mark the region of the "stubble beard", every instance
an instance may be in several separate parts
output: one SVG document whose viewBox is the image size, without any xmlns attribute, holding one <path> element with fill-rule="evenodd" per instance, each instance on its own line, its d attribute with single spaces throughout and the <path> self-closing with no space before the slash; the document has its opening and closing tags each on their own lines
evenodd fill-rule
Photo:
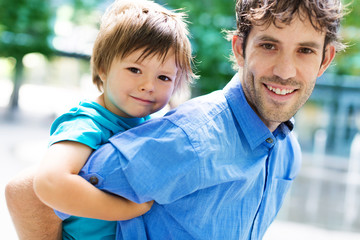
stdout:
<svg viewBox="0 0 360 240">
<path fill-rule="evenodd" d="M 292 118 L 297 112 L 306 102 L 310 96 L 312 92 L 315 85 L 315 81 L 311 84 L 304 90 L 304 86 L 295 79 L 290 79 L 284 80 L 279 78 L 275 76 L 271 77 L 262 77 L 258 80 L 255 80 L 253 74 L 248 74 L 248 76 L 245 76 L 245 71 L 243 78 L 247 77 L 248 78 L 244 84 L 244 91 L 248 102 L 253 109 L 266 125 L 275 124 L 279 125 L 280 123 L 285 122 Z M 279 85 L 290 86 L 294 87 L 298 89 L 296 93 L 299 96 L 293 96 L 297 98 L 294 103 L 284 102 L 283 103 L 272 101 L 271 103 L 266 99 L 263 88 L 263 83 L 271 83 Z M 255 85 L 256 81 L 262 85 Z"/>
</svg>

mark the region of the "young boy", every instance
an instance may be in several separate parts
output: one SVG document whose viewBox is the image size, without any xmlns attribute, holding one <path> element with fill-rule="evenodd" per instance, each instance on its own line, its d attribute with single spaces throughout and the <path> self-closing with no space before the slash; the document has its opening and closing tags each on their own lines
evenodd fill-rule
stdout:
<svg viewBox="0 0 360 240">
<path fill-rule="evenodd" d="M 116 231 L 116 220 L 127 220 L 141 215 L 150 209 L 152 202 L 137 204 L 120 197 L 99 190 L 92 185 L 98 183 L 102 179 L 90 178 L 89 182 L 77 175 L 94 149 L 107 142 L 110 137 L 116 133 L 125 131 L 140 124 L 149 119 L 149 115 L 163 108 L 169 101 L 174 92 L 180 89 L 194 77 L 191 67 L 191 51 L 186 25 L 183 21 L 183 14 L 172 12 L 152 2 L 143 0 L 121 1 L 114 2 L 108 9 L 102 19 L 101 27 L 94 46 L 92 58 L 93 74 L 93 81 L 102 93 L 93 101 L 84 101 L 55 120 L 51 128 L 50 146 L 34 181 L 34 188 L 38 197 L 49 206 L 59 211 L 57 215 L 63 220 L 63 239 L 114 239 Z"/>
</svg>

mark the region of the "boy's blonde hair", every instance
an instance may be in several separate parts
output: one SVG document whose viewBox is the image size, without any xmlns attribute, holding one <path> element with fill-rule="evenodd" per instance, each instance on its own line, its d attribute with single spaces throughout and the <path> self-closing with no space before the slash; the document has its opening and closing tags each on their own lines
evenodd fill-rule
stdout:
<svg viewBox="0 0 360 240">
<path fill-rule="evenodd" d="M 112 63 L 115 58 L 122 59 L 137 50 L 144 49 L 143 53 L 139 60 L 158 54 L 164 60 L 168 52 L 173 49 L 175 53 L 175 59 L 178 69 L 178 73 L 176 79 L 176 90 L 188 87 L 188 85 L 196 77 L 192 70 L 192 62 L 191 45 L 188 36 L 187 24 L 184 19 L 185 15 L 182 13 L 171 11 L 151 1 L 143 0 L 116 0 L 106 11 L 102 18 L 99 32 L 95 42 L 91 59 L 93 81 L 101 92 L 103 89 L 103 84 L 99 76 L 100 71 L 107 73 Z"/>
</svg>

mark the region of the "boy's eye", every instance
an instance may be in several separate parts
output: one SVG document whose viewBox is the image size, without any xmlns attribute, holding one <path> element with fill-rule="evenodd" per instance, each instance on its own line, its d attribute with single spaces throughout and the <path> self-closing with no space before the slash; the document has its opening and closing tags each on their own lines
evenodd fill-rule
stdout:
<svg viewBox="0 0 360 240">
<path fill-rule="evenodd" d="M 141 72 L 138 68 L 131 67 L 127 69 L 133 73 L 138 74 L 142 73 Z"/>
<path fill-rule="evenodd" d="M 163 81 L 170 81 L 172 80 L 168 77 L 164 75 L 160 75 L 158 78 Z"/>
</svg>

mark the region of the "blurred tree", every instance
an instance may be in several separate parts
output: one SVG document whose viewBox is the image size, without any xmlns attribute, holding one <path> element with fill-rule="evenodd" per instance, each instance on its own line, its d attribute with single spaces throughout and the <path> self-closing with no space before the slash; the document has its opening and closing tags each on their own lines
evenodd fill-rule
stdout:
<svg viewBox="0 0 360 240">
<path fill-rule="evenodd" d="M 339 53 L 335 59 L 334 63 L 331 70 L 335 73 L 339 75 L 353 75 L 360 76 L 360 21 L 357 19 L 360 14 L 360 1 L 356 0 L 345 0 L 345 4 L 349 4 L 348 9 L 350 12 L 345 18 L 343 22 L 342 29 L 342 35 L 344 39 L 344 42 L 348 44 L 348 47 L 345 52 Z"/>
<path fill-rule="evenodd" d="M 192 43 L 195 60 L 196 71 L 200 76 L 193 91 L 193 95 L 197 95 L 204 94 L 223 87 L 231 78 L 234 73 L 231 66 L 229 59 L 231 51 L 231 44 L 225 38 L 225 34 L 221 31 L 235 29 L 236 25 L 234 7 L 235 7 L 234 0 L 196 0 L 198 1 L 186 0 L 181 1 L 175 0 L 157 0 L 157 2 L 174 9 L 182 9 L 188 14 L 189 28 L 192 38 Z"/>
<path fill-rule="evenodd" d="M 35 52 L 40 53 L 47 57 L 51 57 L 55 54 L 66 55 L 72 56 L 72 53 L 57 52 L 53 47 L 52 42 L 54 35 L 53 27 L 56 17 L 56 9 L 65 4 L 69 5 L 75 10 L 72 19 L 75 23 L 80 23 L 88 20 L 87 16 L 95 9 L 99 6 L 100 2 L 93 0 L 62 0 L 58 1 L 30 0 L 16 0 L 12 1 L 4 0 L 0 0 L 0 57 L 13 58 L 15 63 L 15 68 L 13 80 L 14 86 L 9 103 L 9 109 L 12 113 L 18 106 L 19 90 L 23 81 L 23 72 L 24 66 L 22 60 L 26 54 Z"/>
<path fill-rule="evenodd" d="M 18 101 L 19 91 L 23 78 L 23 65 L 22 60 L 25 55 L 29 53 L 36 52 L 40 53 L 46 56 L 50 56 L 52 53 L 50 36 L 52 36 L 52 31 L 51 22 L 52 12 L 49 1 L 37 0 L 16 0 L 12 1 L 4 0 L 0 0 L 0 57 L 11 57 L 15 59 L 14 87 L 9 104 L 9 109 L 14 111 L 18 106 Z"/>
<path fill-rule="evenodd" d="M 105 10 L 114 0 L 104 0 L 100 1 L 96 0 L 68 0 L 70 5 L 74 8 L 74 12 L 72 16 L 72 20 L 75 25 L 93 25 L 98 26 L 100 18 L 93 18 L 94 12 L 96 16 L 96 11 L 104 12 Z"/>
</svg>

